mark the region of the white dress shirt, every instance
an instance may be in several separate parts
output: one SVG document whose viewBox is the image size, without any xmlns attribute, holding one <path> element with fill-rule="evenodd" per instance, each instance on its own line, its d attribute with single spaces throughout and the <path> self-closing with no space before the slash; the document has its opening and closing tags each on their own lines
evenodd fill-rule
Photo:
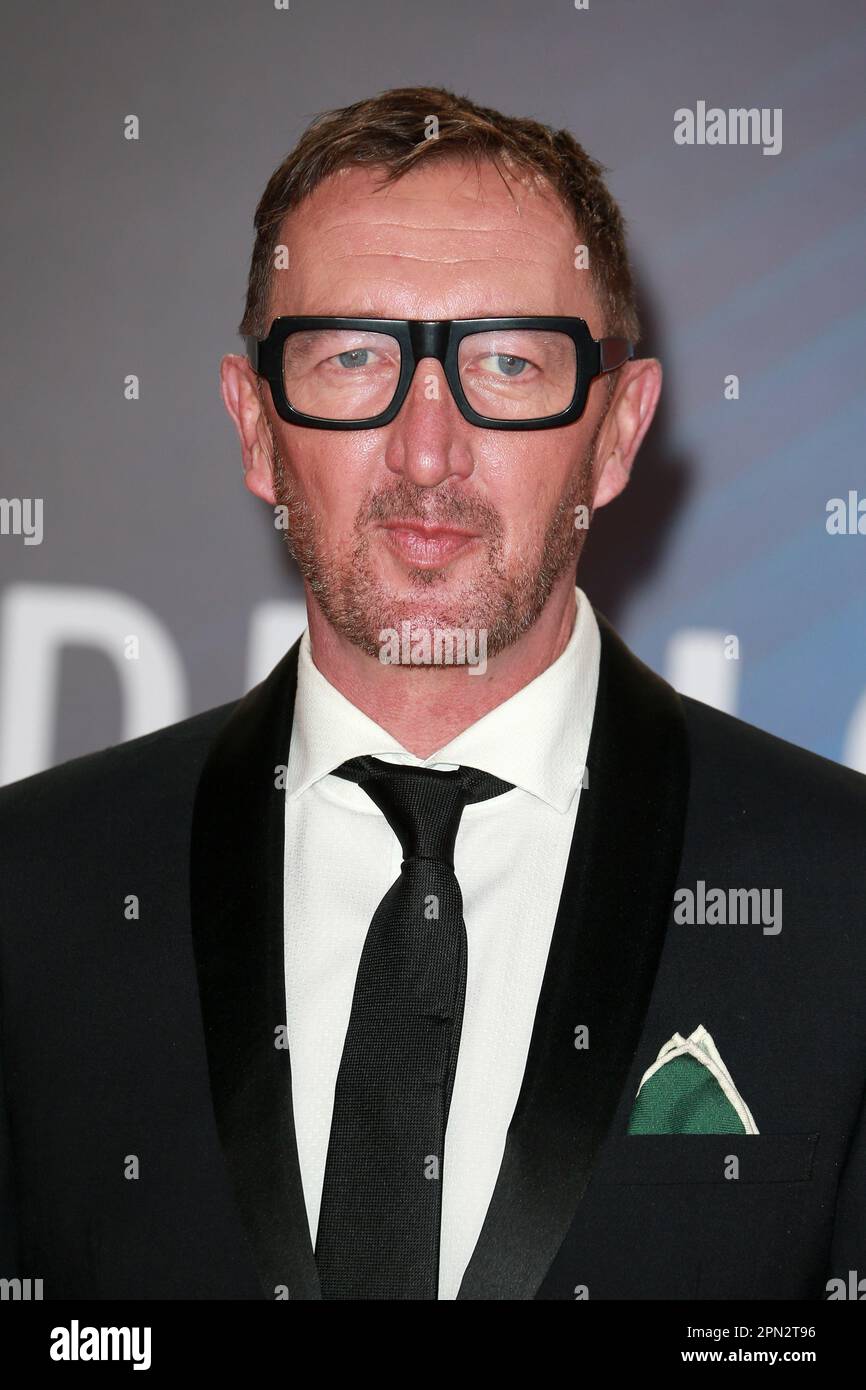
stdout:
<svg viewBox="0 0 866 1390">
<path fill-rule="evenodd" d="M 467 984 L 461 1038 L 443 1159 L 439 1299 L 454 1299 L 479 1236 L 498 1175 L 508 1129 L 520 1089 L 575 823 L 597 692 L 600 636 L 590 603 L 578 587 L 576 621 L 564 652 L 542 674 L 422 761 L 330 685 L 313 663 L 307 630 L 300 640 L 297 691 L 286 786 L 284 899 L 287 1022 L 298 1155 L 311 1236 L 315 1243 L 336 1083 L 364 938 L 376 908 L 401 871 L 401 844 L 379 809 L 357 784 L 329 774 L 345 760 L 364 753 L 397 762 L 434 767 L 470 765 L 515 784 L 513 790 L 464 809 L 453 856 L 462 893 L 468 942 Z"/>
</svg>

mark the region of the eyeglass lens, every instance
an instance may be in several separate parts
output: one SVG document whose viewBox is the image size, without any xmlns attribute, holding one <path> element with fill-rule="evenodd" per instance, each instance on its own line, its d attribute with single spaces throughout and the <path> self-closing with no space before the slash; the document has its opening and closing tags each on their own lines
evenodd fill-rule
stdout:
<svg viewBox="0 0 866 1390">
<path fill-rule="evenodd" d="M 470 334 L 458 343 L 458 368 L 461 385 L 471 407 L 479 414 L 496 420 L 534 420 L 557 414 L 569 407 L 574 394 L 577 376 L 577 357 L 574 341 L 562 332 L 534 329 L 509 329 Z M 294 332 L 286 339 L 283 352 L 283 370 L 286 398 L 297 411 L 325 420 L 355 421 L 373 418 L 387 409 L 395 394 L 401 373 L 401 346 L 391 335 L 352 329 L 324 329 Z"/>
</svg>

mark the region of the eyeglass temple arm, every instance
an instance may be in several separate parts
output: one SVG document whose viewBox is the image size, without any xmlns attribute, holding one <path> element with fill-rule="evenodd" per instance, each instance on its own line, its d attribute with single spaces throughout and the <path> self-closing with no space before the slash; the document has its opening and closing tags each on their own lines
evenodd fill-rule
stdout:
<svg viewBox="0 0 866 1390">
<path fill-rule="evenodd" d="M 599 373 L 603 374 L 622 366 L 626 361 L 634 358 L 635 351 L 634 346 L 631 342 L 623 338 L 605 338 L 598 341 L 599 351 Z"/>
<path fill-rule="evenodd" d="M 254 336 L 245 336 L 244 340 L 246 349 L 246 353 L 254 371 L 259 372 L 259 339 Z"/>
</svg>

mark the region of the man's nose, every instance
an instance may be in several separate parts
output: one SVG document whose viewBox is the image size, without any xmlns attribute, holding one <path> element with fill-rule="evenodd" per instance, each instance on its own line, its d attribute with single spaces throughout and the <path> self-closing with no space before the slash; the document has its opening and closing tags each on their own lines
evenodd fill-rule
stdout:
<svg viewBox="0 0 866 1390">
<path fill-rule="evenodd" d="M 419 360 L 405 400 L 396 418 L 389 427 L 385 461 L 391 471 L 399 473 L 422 486 L 436 486 L 450 476 L 468 477 L 474 469 L 470 440 L 471 426 L 463 418 L 453 398 L 441 362 L 430 357 Z"/>
</svg>

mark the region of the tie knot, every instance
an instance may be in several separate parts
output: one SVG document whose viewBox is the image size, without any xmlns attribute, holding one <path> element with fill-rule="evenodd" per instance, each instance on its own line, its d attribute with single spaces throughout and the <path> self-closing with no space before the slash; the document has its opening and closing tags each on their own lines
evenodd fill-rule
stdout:
<svg viewBox="0 0 866 1390">
<path fill-rule="evenodd" d="M 368 754 L 347 760 L 333 774 L 357 783 L 382 811 L 401 844 L 405 860 L 412 858 L 431 858 L 453 866 L 453 851 L 464 805 L 498 796 L 512 789 L 514 784 L 472 767 L 464 766 L 448 772 L 432 768 L 387 763 Z"/>
</svg>

